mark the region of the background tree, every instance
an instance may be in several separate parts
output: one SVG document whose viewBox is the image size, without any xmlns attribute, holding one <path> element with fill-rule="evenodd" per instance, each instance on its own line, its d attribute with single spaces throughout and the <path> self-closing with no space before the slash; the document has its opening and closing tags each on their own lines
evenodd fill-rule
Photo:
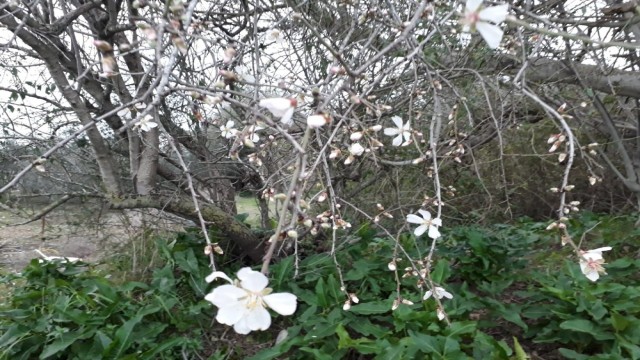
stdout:
<svg viewBox="0 0 640 360">
<path fill-rule="evenodd" d="M 50 177 L 50 164 L 63 161 L 60 150 L 82 141 L 94 152 L 87 169 L 95 167 L 101 183 L 81 181 L 83 185 L 118 209 L 152 207 L 198 220 L 206 234 L 207 222 L 213 222 L 240 251 L 259 261 L 267 251 L 267 265 L 279 239 L 297 238 L 294 228 L 313 235 L 329 227 L 335 249 L 338 231 L 364 219 L 377 223 L 389 234 L 406 224 L 401 219 L 423 207 L 445 221 L 479 221 L 526 215 L 542 218 L 563 217 L 580 203 L 598 211 L 640 206 L 639 110 L 640 78 L 637 68 L 638 13 L 631 3 L 524 2 L 511 4 L 499 48 L 491 50 L 479 34 L 461 32 L 460 18 L 470 19 L 462 3 L 382 1 L 253 1 L 41 1 L 0 1 L 0 18 L 5 39 L 2 58 L 7 121 L 2 126 L 7 138 L 31 148 L 37 155 L 22 171 L 15 171 L 0 193 L 12 188 L 32 167 L 42 167 Z M 278 222 L 268 251 L 247 227 L 234 219 L 236 189 L 247 189 L 260 196 L 266 226 L 269 197 L 279 199 Z M 290 126 L 269 106 L 260 106 L 260 99 L 288 99 L 295 111 Z M 320 128 L 308 127 L 305 118 L 317 114 L 331 121 Z M 589 190 L 604 180 L 608 185 Z"/>
</svg>

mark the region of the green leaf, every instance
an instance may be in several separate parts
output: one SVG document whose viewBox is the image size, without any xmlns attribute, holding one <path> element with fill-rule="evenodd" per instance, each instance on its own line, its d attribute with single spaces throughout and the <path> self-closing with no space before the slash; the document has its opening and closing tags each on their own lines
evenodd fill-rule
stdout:
<svg viewBox="0 0 640 360">
<path fill-rule="evenodd" d="M 529 358 L 516 337 L 513 337 L 515 356 L 516 360 L 526 360 Z"/>
<path fill-rule="evenodd" d="M 612 326 L 613 326 L 615 330 L 620 332 L 625 330 L 629 324 L 630 323 L 625 316 L 623 316 L 617 313 L 612 312 L 611 314 L 611 318 Z"/>
<path fill-rule="evenodd" d="M 577 360 L 587 360 L 591 357 L 584 355 L 580 354 L 572 350 L 564 348 L 561 348 L 558 350 L 561 355 L 568 359 Z"/>
<path fill-rule="evenodd" d="M 437 262 L 431 274 L 433 281 L 437 284 L 442 284 L 449 276 L 450 271 L 450 267 L 449 262 L 445 259 L 441 259 L 437 261 Z"/>
<path fill-rule="evenodd" d="M 293 269 L 294 256 L 289 256 L 278 263 L 277 266 L 278 271 L 275 272 L 275 276 L 272 282 L 274 288 L 280 289 L 287 281 L 290 281 L 291 276 L 291 272 Z"/>
<path fill-rule="evenodd" d="M 116 331 L 114 340 L 107 349 L 105 354 L 108 358 L 113 359 L 118 359 L 122 357 L 129 347 L 133 340 L 132 335 L 134 327 L 142 320 L 143 316 L 137 316 L 127 321 Z"/>
<path fill-rule="evenodd" d="M 559 325 L 562 329 L 574 331 L 583 333 L 587 333 L 594 337 L 597 340 L 610 340 L 614 339 L 613 334 L 605 332 L 600 328 L 596 326 L 591 322 L 587 320 L 583 319 L 574 319 L 572 320 L 568 320 L 563 322 Z"/>
<path fill-rule="evenodd" d="M 560 328 L 568 330 L 576 331 L 580 332 L 589 333 L 593 332 L 594 328 L 593 323 L 587 320 L 583 319 L 574 319 L 565 321 L 560 324 Z"/>
<path fill-rule="evenodd" d="M 76 341 L 81 339 L 85 339 L 90 337 L 94 335 L 95 330 L 91 331 L 86 331 L 83 327 L 80 330 L 67 332 L 62 334 L 60 338 L 56 339 L 51 343 L 45 346 L 40 354 L 39 359 L 45 359 L 50 357 L 64 350 L 71 345 Z"/>
<path fill-rule="evenodd" d="M 380 314 L 386 313 L 391 311 L 391 303 L 387 300 L 383 300 L 385 301 L 380 301 L 368 302 L 352 306 L 350 310 L 351 313 L 363 315 Z"/>
<path fill-rule="evenodd" d="M 138 359 L 143 360 L 149 360 L 158 359 L 158 355 L 164 352 L 169 349 L 180 346 L 180 345 L 188 340 L 183 337 L 174 337 L 176 338 L 171 338 L 159 344 L 154 345 L 152 349 L 140 355 Z"/>
</svg>

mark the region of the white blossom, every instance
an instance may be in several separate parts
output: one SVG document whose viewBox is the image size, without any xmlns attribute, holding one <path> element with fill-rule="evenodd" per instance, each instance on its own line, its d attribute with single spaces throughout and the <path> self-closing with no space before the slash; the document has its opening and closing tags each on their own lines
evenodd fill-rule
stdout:
<svg viewBox="0 0 640 360">
<path fill-rule="evenodd" d="M 399 116 L 395 116 L 391 119 L 397 127 L 393 128 L 384 128 L 384 134 L 388 136 L 397 136 L 393 139 L 392 144 L 393 146 L 408 145 L 410 140 L 411 134 L 410 122 L 408 120 L 404 125 L 402 120 Z"/>
<path fill-rule="evenodd" d="M 603 247 L 601 248 L 595 249 L 581 252 L 581 257 L 579 261 L 582 273 L 590 280 L 594 282 L 598 280 L 601 274 L 606 274 L 605 270 L 602 265 L 605 264 L 602 252 L 611 250 L 611 247 Z"/>
<path fill-rule="evenodd" d="M 224 125 L 220 127 L 221 135 L 223 137 L 228 139 L 232 138 L 236 136 L 238 132 L 238 130 L 234 128 L 235 124 L 234 121 L 230 120 Z"/>
<path fill-rule="evenodd" d="M 274 116 L 279 117 L 282 123 L 286 125 L 291 125 L 293 122 L 292 117 L 294 112 L 297 105 L 297 100 L 288 98 L 269 98 L 260 100 L 259 106 L 263 107 L 270 111 Z"/>
<path fill-rule="evenodd" d="M 134 128 L 138 128 L 138 129 L 146 132 L 158 126 L 158 124 L 153 121 L 153 117 L 150 115 L 146 115 L 146 116 L 139 120 L 134 126 Z"/>
<path fill-rule="evenodd" d="M 271 316 L 267 310 L 269 308 L 282 315 L 290 315 L 295 312 L 297 305 L 296 296 L 290 293 L 272 293 L 272 289 L 267 288 L 268 278 L 263 274 L 246 267 L 237 272 L 238 279 L 234 282 L 225 274 L 221 272 L 214 272 L 206 278 L 207 283 L 219 278 L 227 280 L 230 284 L 218 286 L 204 298 L 219 308 L 216 317 L 217 321 L 226 325 L 233 326 L 236 333 L 246 335 L 252 331 L 269 329 L 271 322 Z"/>
<path fill-rule="evenodd" d="M 355 156 L 359 156 L 363 154 L 365 152 L 365 148 L 359 143 L 356 142 L 351 144 L 348 149 L 351 155 Z"/>
<path fill-rule="evenodd" d="M 436 239 L 441 236 L 441 235 L 437 227 L 442 226 L 442 222 L 440 218 L 436 218 L 432 219 L 430 211 L 421 210 L 417 211 L 422 215 L 420 216 L 413 214 L 407 215 L 407 222 L 421 225 L 414 230 L 414 234 L 417 236 L 421 236 L 423 234 L 428 230 L 428 236 L 433 239 Z"/>
<path fill-rule="evenodd" d="M 451 299 L 453 298 L 453 295 L 444 289 L 444 288 L 437 286 L 434 289 L 426 291 L 425 296 L 424 294 L 423 300 L 427 300 L 428 299 L 432 296 L 435 298 L 439 299 L 439 300 L 444 298 Z"/>
<path fill-rule="evenodd" d="M 307 118 L 307 125 L 311 128 L 318 128 L 323 126 L 329 122 L 327 116 L 320 114 L 316 115 L 312 115 L 308 117 Z"/>
<path fill-rule="evenodd" d="M 490 48 L 494 49 L 498 47 L 503 37 L 503 31 L 498 25 L 505 21 L 509 8 L 507 4 L 503 5 L 487 7 L 481 9 L 483 0 L 466 0 L 465 11 L 462 21 L 464 25 L 463 31 L 468 32 L 476 29 L 487 43 Z"/>
</svg>

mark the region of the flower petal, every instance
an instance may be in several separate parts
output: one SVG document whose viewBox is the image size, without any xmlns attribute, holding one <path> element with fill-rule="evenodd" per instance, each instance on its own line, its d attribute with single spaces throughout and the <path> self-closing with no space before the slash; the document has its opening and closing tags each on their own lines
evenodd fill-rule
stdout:
<svg viewBox="0 0 640 360">
<path fill-rule="evenodd" d="M 247 310 L 243 303 L 238 302 L 231 306 L 227 306 L 219 309 L 217 314 L 216 319 L 219 323 L 227 325 L 233 325 L 240 321 L 243 317 Z"/>
<path fill-rule="evenodd" d="M 243 317 L 236 322 L 233 326 L 235 332 L 242 335 L 246 335 L 250 333 L 251 329 L 248 324 L 246 317 Z"/>
<path fill-rule="evenodd" d="M 297 300 L 296 296 L 290 293 L 273 293 L 275 294 L 270 294 L 263 297 L 263 300 L 269 308 L 282 315 L 290 315 L 294 313 L 297 307 Z"/>
<path fill-rule="evenodd" d="M 210 301 L 214 305 L 220 308 L 230 306 L 239 301 L 237 300 L 245 296 L 246 296 L 246 291 L 233 285 L 223 285 L 216 288 L 210 293 L 205 296 L 205 300 Z"/>
<path fill-rule="evenodd" d="M 257 330 L 265 330 L 269 328 L 271 324 L 271 317 L 269 313 L 265 308 L 261 306 L 257 306 L 249 311 L 245 316 L 244 319 L 247 325 L 252 331 Z"/>
<path fill-rule="evenodd" d="M 215 271 L 213 272 L 205 278 L 206 283 L 210 283 L 214 281 L 215 279 L 220 278 L 227 280 L 230 283 L 234 282 L 223 272 L 219 271 Z"/>
<path fill-rule="evenodd" d="M 431 224 L 438 226 L 442 226 L 442 220 L 440 218 L 436 218 L 431 220 Z"/>
<path fill-rule="evenodd" d="M 505 21 L 507 15 L 509 10 L 509 4 L 494 6 L 483 9 L 478 14 L 479 19 L 483 21 L 490 21 L 499 24 Z"/>
<path fill-rule="evenodd" d="M 420 209 L 418 211 L 424 219 L 424 220 L 428 221 L 431 220 L 431 213 L 428 211 Z"/>
<path fill-rule="evenodd" d="M 401 131 L 400 129 L 396 128 L 385 128 L 384 130 L 384 134 L 388 136 L 393 136 L 398 135 Z"/>
<path fill-rule="evenodd" d="M 590 280 L 594 282 L 598 280 L 600 275 L 599 275 L 598 271 L 592 270 L 588 271 L 590 272 L 585 273 L 585 276 Z"/>
<path fill-rule="evenodd" d="M 475 12 L 481 5 L 483 1 L 484 0 L 467 0 L 466 3 L 465 7 L 467 12 Z"/>
<path fill-rule="evenodd" d="M 242 269 L 238 273 L 238 279 L 240 279 L 240 284 L 242 288 L 252 292 L 257 293 L 265 289 L 268 284 L 268 278 L 263 274 L 257 271 L 254 271 L 247 267 Z"/>
<path fill-rule="evenodd" d="M 285 111 L 280 120 L 281 120 L 282 123 L 286 125 L 292 125 L 293 123 L 292 117 L 294 113 L 295 109 L 295 108 L 292 107 Z"/>
<path fill-rule="evenodd" d="M 433 239 L 436 239 L 440 237 L 441 235 L 437 227 L 435 226 L 429 226 L 428 230 L 428 236 Z"/>
<path fill-rule="evenodd" d="M 484 39 L 487 43 L 490 48 L 494 49 L 498 47 L 501 41 L 503 36 L 503 32 L 499 26 L 488 23 L 486 22 L 480 21 L 476 23 L 476 28 L 480 34 Z"/>
<path fill-rule="evenodd" d="M 433 294 L 432 290 L 428 290 L 425 294 L 423 298 L 423 300 L 426 300 L 430 298 Z"/>
<path fill-rule="evenodd" d="M 394 146 L 400 146 L 402 144 L 403 140 L 403 138 L 401 134 L 399 135 L 393 139 L 392 144 Z"/>
<path fill-rule="evenodd" d="M 394 123 L 398 129 L 402 129 L 403 125 L 403 122 L 401 117 L 397 116 L 393 116 L 391 119 Z"/>
<path fill-rule="evenodd" d="M 414 235 L 418 237 L 425 233 L 427 231 L 428 227 L 427 225 L 422 225 L 420 226 L 414 230 Z"/>
<path fill-rule="evenodd" d="M 424 222 L 425 222 L 423 218 L 414 214 L 410 214 L 408 215 L 407 216 L 407 222 L 417 224 L 424 224 Z"/>
<path fill-rule="evenodd" d="M 270 98 L 266 99 L 259 100 L 259 106 L 263 107 L 269 110 L 274 116 L 281 117 L 290 109 L 292 108 L 292 100 L 287 98 Z"/>
</svg>

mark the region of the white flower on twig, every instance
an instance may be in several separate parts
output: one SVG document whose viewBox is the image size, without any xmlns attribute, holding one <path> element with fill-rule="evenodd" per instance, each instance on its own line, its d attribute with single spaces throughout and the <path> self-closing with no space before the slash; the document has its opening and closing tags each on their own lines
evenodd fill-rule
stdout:
<svg viewBox="0 0 640 360">
<path fill-rule="evenodd" d="M 138 129 L 146 132 L 158 126 L 159 125 L 152 120 L 154 120 L 153 116 L 149 115 L 146 115 L 137 122 L 134 126 L 134 128 L 138 128 Z"/>
<path fill-rule="evenodd" d="M 598 280 L 601 274 L 606 274 L 605 270 L 602 265 L 605 264 L 602 252 L 611 250 L 611 247 L 601 247 L 603 248 L 593 249 L 594 250 L 581 251 L 581 257 L 579 261 L 582 273 L 590 280 L 594 282 Z"/>
<path fill-rule="evenodd" d="M 297 100 L 290 98 L 269 98 L 260 100 L 259 106 L 263 107 L 270 111 L 274 116 L 279 117 L 281 122 L 286 125 L 291 125 L 293 122 L 292 117 L 294 112 L 297 105 Z"/>
<path fill-rule="evenodd" d="M 397 136 L 393 139 L 392 144 L 393 146 L 408 145 L 411 137 L 411 129 L 409 120 L 404 125 L 402 120 L 399 116 L 395 116 L 391 119 L 397 127 L 393 128 L 384 128 L 384 134 L 388 136 Z"/>
<path fill-rule="evenodd" d="M 441 236 L 438 227 L 442 226 L 442 222 L 440 218 L 433 218 L 433 220 L 429 211 L 422 210 L 418 210 L 421 216 L 416 215 L 412 214 L 407 215 L 407 222 L 421 225 L 414 230 L 415 236 L 420 236 L 428 231 L 428 236 L 433 239 L 437 239 Z"/>
<path fill-rule="evenodd" d="M 268 278 L 263 274 L 246 267 L 240 270 L 237 275 L 238 280 L 232 281 L 224 272 L 214 272 L 206 278 L 207 283 L 221 277 L 231 283 L 217 287 L 204 298 L 219 308 L 216 317 L 217 321 L 226 325 L 233 326 L 237 334 L 247 334 L 252 331 L 269 329 L 271 322 L 271 316 L 267 310 L 269 308 L 282 315 L 290 315 L 295 312 L 297 305 L 297 297 L 290 293 L 271 293 L 273 289 L 267 288 Z"/>
<path fill-rule="evenodd" d="M 437 299 L 440 300 L 444 298 L 451 299 L 453 298 L 453 295 L 444 289 L 444 288 L 437 286 L 435 288 L 426 292 L 423 298 L 423 300 L 427 300 L 428 299 L 432 296 Z"/>
<path fill-rule="evenodd" d="M 464 26 L 463 31 L 468 32 L 477 30 L 486 42 L 490 48 L 494 49 L 498 47 L 503 37 L 503 31 L 498 25 L 505 21 L 509 8 L 508 4 L 483 8 L 481 10 L 483 0 L 467 0 L 466 2 L 464 15 L 461 21 Z"/>
<path fill-rule="evenodd" d="M 223 137 L 227 139 L 228 139 L 232 138 L 236 136 L 238 132 L 238 130 L 234 128 L 235 124 L 234 121 L 230 120 L 224 125 L 220 127 L 221 135 Z"/>
</svg>

